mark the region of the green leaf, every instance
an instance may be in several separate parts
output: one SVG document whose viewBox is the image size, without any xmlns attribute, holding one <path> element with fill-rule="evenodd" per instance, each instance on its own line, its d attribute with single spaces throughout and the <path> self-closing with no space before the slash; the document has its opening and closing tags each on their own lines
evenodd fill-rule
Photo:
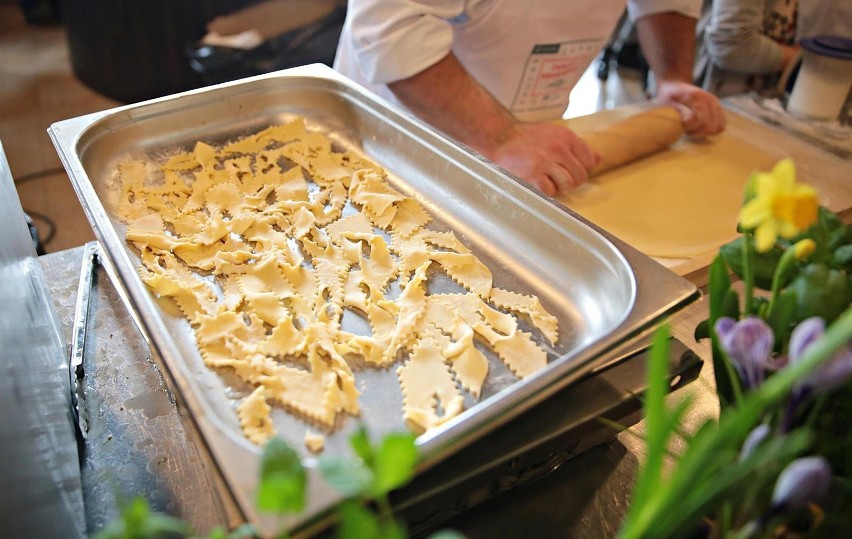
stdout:
<svg viewBox="0 0 852 539">
<path fill-rule="evenodd" d="M 689 398 L 681 402 L 670 412 L 666 409 L 665 399 L 669 389 L 668 381 L 669 347 L 668 327 L 664 326 L 657 331 L 649 353 L 648 368 L 648 387 L 645 398 L 646 440 L 646 458 L 638 473 L 631 500 L 631 508 L 622 531 L 629 537 L 636 537 L 632 530 L 643 529 L 643 520 L 647 517 L 641 513 L 648 512 L 647 507 L 652 506 L 654 498 L 659 496 L 659 492 L 666 490 L 663 478 L 663 465 L 668 453 L 668 448 L 673 435 L 679 431 L 679 426 L 691 403 Z"/>
<path fill-rule="evenodd" d="M 828 393 L 822 395 L 808 407 L 801 410 L 800 421 L 814 429 L 816 434 L 815 453 L 825 456 L 830 461 L 832 474 L 852 480 L 852 429 L 848 428 L 849 419 L 852 415 L 852 384 L 847 383 Z M 844 500 L 852 499 L 848 496 L 844 496 Z"/>
<path fill-rule="evenodd" d="M 745 184 L 743 194 L 742 205 L 744 205 L 751 200 L 757 196 L 757 176 L 756 172 L 752 172 L 748 178 Z"/>
<path fill-rule="evenodd" d="M 767 311 L 769 304 L 768 299 L 764 297 L 755 297 L 752 303 L 754 312 L 759 313 L 763 313 Z"/>
<path fill-rule="evenodd" d="M 435 532 L 428 536 L 427 539 L 466 539 L 466 536 L 460 532 L 450 529 L 443 529 Z"/>
<path fill-rule="evenodd" d="M 374 513 L 363 507 L 360 503 L 351 500 L 342 503 L 340 506 L 340 519 L 337 530 L 337 537 L 340 539 L 383 539 L 378 518 Z"/>
<path fill-rule="evenodd" d="M 722 316 L 727 316 L 735 319 L 739 319 L 739 297 L 736 291 L 732 289 L 728 289 L 723 299 L 720 314 Z"/>
<path fill-rule="evenodd" d="M 374 457 L 374 450 L 365 427 L 362 424 L 357 431 L 349 438 L 350 445 L 358 456 L 359 456 L 366 465 L 372 468 Z"/>
<path fill-rule="evenodd" d="M 304 508 L 307 476 L 297 453 L 279 438 L 274 438 L 266 444 L 261 458 L 260 473 L 260 483 L 257 493 L 257 503 L 259 508 L 264 511 L 284 513 L 292 513 L 300 511 Z"/>
<path fill-rule="evenodd" d="M 242 525 L 231 531 L 228 537 L 235 539 L 253 539 L 260 536 L 253 525 L 247 523 Z"/>
<path fill-rule="evenodd" d="M 721 316 L 722 309 L 725 302 L 725 298 L 731 287 L 731 282 L 728 273 L 728 265 L 724 257 L 717 255 L 711 264 L 708 275 L 709 305 L 711 316 Z"/>
<path fill-rule="evenodd" d="M 797 300 L 795 292 L 791 290 L 785 290 L 775 298 L 772 309 L 769 316 L 766 321 L 773 331 L 775 338 L 777 348 L 779 348 L 786 342 L 791 331 L 791 327 L 795 321 Z"/>
<path fill-rule="evenodd" d="M 93 537 L 97 539 L 144 539 L 169 536 L 188 536 L 192 534 L 191 527 L 183 520 L 166 515 L 151 512 L 147 500 L 138 496 L 123 508 L 120 517 L 106 526 Z"/>
<path fill-rule="evenodd" d="M 797 299 L 796 313 L 798 321 L 814 316 L 820 316 L 829 323 L 839 316 L 852 302 L 852 292 L 845 272 L 831 269 L 822 264 L 809 264 L 789 286 L 789 290 L 795 291 Z"/>
<path fill-rule="evenodd" d="M 754 451 L 750 457 L 742 462 L 738 461 L 738 449 L 741 443 L 738 437 L 733 437 L 723 443 L 729 450 L 718 454 L 726 455 L 723 459 L 711 458 L 704 462 L 705 469 L 701 480 L 694 479 L 691 485 L 682 489 L 681 495 L 668 498 L 669 509 L 649 537 L 669 537 L 681 535 L 700 518 L 712 511 L 713 507 L 725 500 L 738 499 L 738 496 L 751 489 L 764 490 L 770 488 L 781 469 L 792 460 L 803 453 L 811 445 L 812 437 L 808 431 L 800 430 L 785 436 L 768 440 Z M 702 488 L 689 488 L 699 484 Z"/>
<path fill-rule="evenodd" d="M 704 320 L 698 323 L 695 329 L 694 334 L 694 338 L 697 342 L 707 338 L 710 338 L 709 319 L 708 320 Z"/>
<path fill-rule="evenodd" d="M 230 536 L 226 529 L 220 526 L 217 526 L 210 531 L 206 539 L 227 539 L 232 536 Z"/>
<path fill-rule="evenodd" d="M 727 265 L 723 256 L 717 255 L 711 264 L 708 277 L 709 297 L 709 313 L 708 328 L 710 332 L 714 373 L 721 408 L 723 409 L 735 402 L 736 396 L 734 385 L 737 381 L 732 374 L 733 369 L 720 347 L 713 328 L 717 320 L 724 316 L 739 317 L 738 297 L 732 289 Z"/>
<path fill-rule="evenodd" d="M 818 220 L 827 231 L 832 232 L 839 230 L 846 230 L 847 232 L 851 232 L 848 226 L 842 220 L 839 215 L 824 206 L 820 206 L 818 213 Z M 852 236 L 848 236 L 846 241 L 852 241 Z"/>
<path fill-rule="evenodd" d="M 665 406 L 665 397 L 668 391 L 668 373 L 669 349 L 668 326 L 663 326 L 655 334 L 648 354 L 647 375 L 648 388 L 645 393 L 644 404 L 644 416 L 646 420 L 646 431 L 647 453 L 645 462 L 640 470 L 634 487 L 633 502 L 638 508 L 662 486 L 662 467 L 666 454 L 666 450 L 672 431 L 667 429 L 669 416 Z"/>
<path fill-rule="evenodd" d="M 831 262 L 834 267 L 841 268 L 848 272 L 852 272 L 852 244 L 848 245 L 845 245 L 834 250 Z"/>
<path fill-rule="evenodd" d="M 366 464 L 355 463 L 339 458 L 324 458 L 319 459 L 319 469 L 322 475 L 328 483 L 346 497 L 358 496 L 367 494 L 374 481 L 374 474 Z"/>
<path fill-rule="evenodd" d="M 136 497 L 131 502 L 124 510 L 123 518 L 126 527 L 125 530 L 128 535 L 133 536 L 141 535 L 146 526 L 146 521 L 150 518 L 151 514 L 147 500 L 141 497 Z"/>
<path fill-rule="evenodd" d="M 772 279 L 778 262 L 783 254 L 784 250 L 778 246 L 776 246 L 764 253 L 753 252 L 752 269 L 754 276 L 754 284 L 759 288 L 766 290 L 771 289 Z M 744 278 L 744 269 L 742 261 L 742 245 L 745 240 L 742 236 L 722 246 L 719 252 L 735 274 L 741 278 Z"/>
<path fill-rule="evenodd" d="M 391 519 L 384 522 L 380 522 L 380 531 L 382 539 L 406 539 L 408 536 L 406 527 L 397 519 Z"/>
<path fill-rule="evenodd" d="M 728 466 L 722 465 L 717 468 L 712 481 L 706 481 L 708 488 L 702 492 L 688 491 L 677 504 L 678 510 L 683 512 L 693 522 L 698 519 L 710 508 L 718 505 L 731 498 L 742 499 L 755 498 L 766 503 L 775 480 L 782 468 L 796 457 L 802 455 L 810 446 L 812 438 L 807 431 L 801 430 L 784 437 L 768 441 L 765 446 L 755 451 L 753 458 L 743 462 L 737 462 Z M 682 531 L 688 526 L 688 520 L 684 519 L 680 526 L 671 525 L 671 531 L 674 535 L 678 529 Z M 762 510 L 769 509 L 763 505 Z"/>
<path fill-rule="evenodd" d="M 811 227 L 792 239 L 790 243 L 794 243 L 802 239 L 809 238 L 819 242 L 827 237 L 828 240 L 825 247 L 831 251 L 841 246 L 852 242 L 852 228 L 845 224 L 839 216 L 824 206 L 821 206 L 818 211 L 818 215 L 817 222 Z"/>
<path fill-rule="evenodd" d="M 378 449 L 373 467 L 375 476 L 375 482 L 373 486 L 373 494 L 379 496 L 387 493 L 409 482 L 414 475 L 415 468 L 419 458 L 419 454 L 415 444 L 415 435 L 408 433 L 391 433 L 384 437 Z"/>
<path fill-rule="evenodd" d="M 835 260 L 834 253 L 847 245 L 852 244 L 852 227 L 843 223 L 839 216 L 824 207 L 820 207 L 817 222 L 807 230 L 790 240 L 791 244 L 806 238 L 810 238 L 816 242 L 817 249 L 810 257 L 810 261 L 828 264 L 834 268 L 852 270 L 840 260 Z"/>
</svg>

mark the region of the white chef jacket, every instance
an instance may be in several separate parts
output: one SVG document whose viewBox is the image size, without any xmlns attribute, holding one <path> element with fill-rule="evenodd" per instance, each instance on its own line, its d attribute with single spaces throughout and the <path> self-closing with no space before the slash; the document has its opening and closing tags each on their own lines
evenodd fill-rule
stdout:
<svg viewBox="0 0 852 539">
<path fill-rule="evenodd" d="M 518 118 L 533 121 L 559 118 L 566 109 L 570 92 L 583 72 L 609 39 L 624 9 L 625 0 L 350 0 L 347 17 L 337 50 L 335 69 L 391 101 L 397 101 L 385 84 L 412 76 L 435 64 L 452 51 L 469 73 Z M 657 12 L 674 11 L 698 18 L 702 0 L 632 0 L 627 7 L 634 19 Z"/>
</svg>

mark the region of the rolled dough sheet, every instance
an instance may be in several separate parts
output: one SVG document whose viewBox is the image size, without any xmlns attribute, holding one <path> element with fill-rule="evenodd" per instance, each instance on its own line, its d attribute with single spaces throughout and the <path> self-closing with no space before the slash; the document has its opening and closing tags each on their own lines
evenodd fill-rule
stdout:
<svg viewBox="0 0 852 539">
<path fill-rule="evenodd" d="M 599 176 L 560 199 L 562 203 L 627 243 L 652 257 L 678 259 L 691 258 L 711 251 L 736 237 L 737 216 L 741 205 L 744 184 L 754 170 L 770 170 L 777 160 L 750 142 L 726 132 L 708 141 L 697 142 L 681 139 L 669 149 Z"/>
</svg>

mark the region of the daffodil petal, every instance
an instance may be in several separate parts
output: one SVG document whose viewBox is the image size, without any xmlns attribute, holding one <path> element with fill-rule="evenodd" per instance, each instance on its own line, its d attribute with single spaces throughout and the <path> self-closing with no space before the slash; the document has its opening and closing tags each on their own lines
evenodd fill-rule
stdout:
<svg viewBox="0 0 852 539">
<path fill-rule="evenodd" d="M 796 173 L 794 162 L 789 158 L 785 158 L 778 162 L 773 168 L 771 174 L 776 180 L 776 186 L 782 189 L 790 189 L 795 185 Z"/>
<path fill-rule="evenodd" d="M 770 173 L 761 172 L 756 174 L 756 190 L 758 198 L 773 196 L 777 190 L 776 185 L 776 178 Z"/>
<path fill-rule="evenodd" d="M 810 184 L 799 183 L 791 188 L 791 191 L 798 196 L 810 196 L 818 199 L 817 192 Z"/>
<path fill-rule="evenodd" d="M 744 228 L 751 229 L 763 222 L 772 217 L 771 209 L 765 199 L 758 197 L 749 202 L 740 210 L 739 221 Z"/>
<path fill-rule="evenodd" d="M 758 252 L 765 252 L 770 250 L 774 245 L 777 239 L 778 234 L 776 222 L 772 221 L 767 221 L 758 226 L 755 233 L 755 247 Z"/>
<path fill-rule="evenodd" d="M 777 234 L 785 239 L 789 239 L 794 237 L 800 233 L 800 230 L 796 226 L 789 222 L 784 220 L 780 220 L 776 222 Z"/>
</svg>

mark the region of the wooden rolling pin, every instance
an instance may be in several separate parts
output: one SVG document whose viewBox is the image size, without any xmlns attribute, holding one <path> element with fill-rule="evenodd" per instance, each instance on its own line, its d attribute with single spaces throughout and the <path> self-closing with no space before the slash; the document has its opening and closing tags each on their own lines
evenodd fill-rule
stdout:
<svg viewBox="0 0 852 539">
<path fill-rule="evenodd" d="M 642 112 L 587 133 L 581 133 L 580 136 L 602 157 L 602 161 L 590 172 L 591 177 L 605 172 L 667 148 L 682 136 L 683 130 L 680 114 L 674 107 L 662 106 Z"/>
</svg>

